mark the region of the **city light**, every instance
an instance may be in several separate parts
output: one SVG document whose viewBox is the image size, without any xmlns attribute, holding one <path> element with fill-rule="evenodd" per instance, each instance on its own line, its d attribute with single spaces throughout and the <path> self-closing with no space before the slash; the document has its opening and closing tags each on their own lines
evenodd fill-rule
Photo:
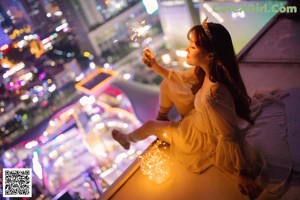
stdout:
<svg viewBox="0 0 300 200">
<path fill-rule="evenodd" d="M 0 47 L 0 51 L 4 51 L 10 47 L 8 46 L 10 45 L 6 44 Z"/>
<path fill-rule="evenodd" d="M 140 161 L 140 167 L 142 174 L 146 176 L 149 180 L 155 182 L 153 183 L 159 184 L 163 183 L 167 181 L 171 178 L 172 174 L 172 169 L 174 164 L 171 157 L 166 152 L 167 148 L 165 143 L 161 140 L 157 140 L 152 147 L 142 155 L 139 157 Z"/>
<path fill-rule="evenodd" d="M 245 15 L 245 11 L 243 10 L 239 11 L 241 12 L 232 12 L 231 14 L 232 18 L 237 18 L 238 17 L 243 18 L 247 15 Z"/>
<path fill-rule="evenodd" d="M 56 87 L 55 83 L 54 85 L 53 83 L 48 89 L 49 92 L 51 92 L 55 91 Z"/>
<path fill-rule="evenodd" d="M 92 122 L 96 122 L 101 120 L 101 116 L 98 114 L 96 114 L 92 116 L 91 119 Z"/>
<path fill-rule="evenodd" d="M 79 75 L 75 77 L 75 81 L 77 82 L 82 80 L 84 77 L 85 76 L 84 73 L 80 73 Z"/>
<path fill-rule="evenodd" d="M 31 33 L 31 28 L 28 24 L 28 26 L 18 29 L 14 29 L 14 31 L 9 35 L 10 39 L 14 40 L 15 39 L 25 33 Z"/>
<path fill-rule="evenodd" d="M 171 58 L 169 54 L 165 54 L 161 56 L 162 60 L 164 64 L 168 64 L 171 63 Z"/>
<path fill-rule="evenodd" d="M 125 74 L 123 74 L 123 79 L 125 80 L 129 80 L 131 78 L 131 74 L 127 73 Z"/>
<path fill-rule="evenodd" d="M 111 69 L 111 65 L 108 63 L 106 63 L 102 66 L 106 69 Z"/>
<path fill-rule="evenodd" d="M 51 120 L 50 119 L 49 124 L 52 128 L 53 127 L 55 126 L 55 121 Z"/>
<path fill-rule="evenodd" d="M 36 151 L 34 151 L 33 154 L 32 162 L 33 166 L 33 170 L 34 172 L 41 181 L 43 177 L 43 172 L 42 167 L 39 161 L 38 155 Z"/>
<path fill-rule="evenodd" d="M 83 51 L 83 56 L 86 57 L 90 57 L 91 53 L 90 55 L 90 52 L 85 51 L 84 53 Z"/>
<path fill-rule="evenodd" d="M 57 27 L 56 27 L 55 31 L 58 32 L 64 29 L 64 28 L 68 27 L 68 23 L 65 23 L 61 25 Z"/>
<path fill-rule="evenodd" d="M 22 62 L 19 63 L 10 68 L 10 70 L 6 71 L 3 75 L 4 80 L 6 78 L 7 78 L 15 73 L 20 70 L 24 68 L 25 66 L 26 65 Z"/>
<path fill-rule="evenodd" d="M 96 101 L 94 96 L 90 95 L 92 96 L 87 97 L 89 96 L 85 96 L 81 97 L 79 101 L 82 106 L 90 105 L 94 103 Z"/>
<path fill-rule="evenodd" d="M 38 97 L 36 96 L 32 98 L 32 102 L 34 103 L 38 102 Z"/>
<path fill-rule="evenodd" d="M 44 44 L 48 43 L 50 40 L 50 38 L 48 37 L 42 40 L 43 45 Z"/>
<path fill-rule="evenodd" d="M 26 100 L 30 97 L 29 96 L 28 94 L 25 94 L 20 96 L 20 100 Z"/>
<path fill-rule="evenodd" d="M 26 40 L 22 40 L 18 42 L 18 48 L 22 48 L 26 46 L 28 43 Z"/>
<path fill-rule="evenodd" d="M 98 123 L 95 125 L 96 129 L 104 129 L 105 128 L 105 124 L 103 122 L 99 122 L 101 123 Z"/>
<path fill-rule="evenodd" d="M 148 14 L 150 15 L 154 13 L 154 12 L 158 10 L 158 4 L 157 0 L 143 0 L 143 3 L 145 7 Z"/>
<path fill-rule="evenodd" d="M 32 141 L 28 142 L 25 146 L 25 148 L 30 149 L 31 149 L 39 144 L 38 143 L 38 142 L 34 140 L 35 141 Z"/>
<path fill-rule="evenodd" d="M 62 16 L 62 12 L 61 11 L 57 11 L 53 14 L 56 16 Z"/>
<path fill-rule="evenodd" d="M 187 54 L 187 52 L 183 50 L 176 50 L 176 52 L 175 52 L 178 57 L 181 57 L 186 58 Z"/>
<path fill-rule="evenodd" d="M 91 69 L 95 69 L 96 68 L 96 64 L 94 62 L 90 62 L 89 66 Z"/>
<path fill-rule="evenodd" d="M 48 154 L 48 157 L 51 159 L 56 159 L 58 156 L 58 152 L 55 150 L 54 150 L 52 151 Z"/>
</svg>

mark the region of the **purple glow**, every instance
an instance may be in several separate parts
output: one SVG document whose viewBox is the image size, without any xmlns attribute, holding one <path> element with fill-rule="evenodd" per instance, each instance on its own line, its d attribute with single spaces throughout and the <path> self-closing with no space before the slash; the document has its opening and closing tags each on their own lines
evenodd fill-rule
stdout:
<svg viewBox="0 0 300 200">
<path fill-rule="evenodd" d="M 46 73 L 44 72 L 43 72 L 39 75 L 39 79 L 42 80 L 46 77 Z"/>
</svg>

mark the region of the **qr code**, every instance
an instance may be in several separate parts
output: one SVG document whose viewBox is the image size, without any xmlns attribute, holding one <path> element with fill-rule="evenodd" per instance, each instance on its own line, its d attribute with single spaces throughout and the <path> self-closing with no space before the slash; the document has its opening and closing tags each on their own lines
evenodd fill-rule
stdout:
<svg viewBox="0 0 300 200">
<path fill-rule="evenodd" d="M 14 169 L 4 168 L 3 171 L 3 197 L 31 197 L 32 195 L 32 170 L 29 168 L 22 168 Z"/>
</svg>

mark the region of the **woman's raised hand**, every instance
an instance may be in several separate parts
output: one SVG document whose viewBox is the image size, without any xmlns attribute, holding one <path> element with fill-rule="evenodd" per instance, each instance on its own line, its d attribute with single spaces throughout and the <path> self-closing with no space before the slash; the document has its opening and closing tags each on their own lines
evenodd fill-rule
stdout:
<svg viewBox="0 0 300 200">
<path fill-rule="evenodd" d="M 154 52 L 150 49 L 149 48 L 145 48 L 143 51 L 142 60 L 146 66 L 149 66 L 147 67 L 152 68 L 156 63 L 155 56 Z"/>
</svg>

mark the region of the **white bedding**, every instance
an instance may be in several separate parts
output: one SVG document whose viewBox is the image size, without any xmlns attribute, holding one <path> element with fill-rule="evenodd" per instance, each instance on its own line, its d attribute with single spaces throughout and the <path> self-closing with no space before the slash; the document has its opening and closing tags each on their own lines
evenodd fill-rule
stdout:
<svg viewBox="0 0 300 200">
<path fill-rule="evenodd" d="M 266 188 L 259 199 L 277 199 L 284 193 L 287 191 L 290 176 L 293 168 L 299 168 L 299 158 L 295 160 L 295 151 L 291 151 L 289 137 L 292 135 L 288 132 L 292 132 L 294 136 L 299 135 L 297 126 L 294 122 L 299 118 L 295 111 L 300 109 L 297 103 L 297 96 L 299 103 L 300 89 L 295 89 L 284 92 L 279 90 L 270 92 L 256 92 L 254 96 L 254 104 L 253 108 L 256 115 L 255 125 L 249 128 L 246 133 L 246 138 L 252 146 L 264 156 L 266 162 L 266 166 L 262 176 L 267 178 L 267 185 L 266 181 L 262 181 Z"/>
</svg>

